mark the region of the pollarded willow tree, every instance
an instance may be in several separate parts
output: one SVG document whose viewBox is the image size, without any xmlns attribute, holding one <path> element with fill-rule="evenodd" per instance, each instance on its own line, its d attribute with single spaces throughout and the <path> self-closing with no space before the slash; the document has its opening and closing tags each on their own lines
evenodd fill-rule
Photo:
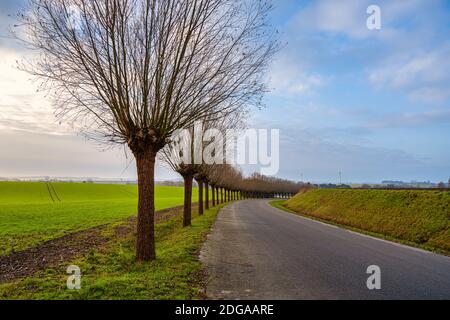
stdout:
<svg viewBox="0 0 450 320">
<path fill-rule="evenodd" d="M 173 141 L 164 148 L 162 150 L 159 155 L 160 160 L 170 168 L 182 176 L 184 183 L 184 198 L 183 221 L 183 226 L 187 227 L 191 225 L 192 189 L 194 176 L 196 175 L 200 167 L 200 163 L 196 164 L 196 160 L 195 157 L 202 153 L 202 149 L 201 145 L 196 143 L 194 136 L 194 127 L 190 127 L 189 129 L 184 129 L 180 134 L 173 138 Z"/>
<path fill-rule="evenodd" d="M 29 7 L 19 15 L 25 36 L 20 38 L 33 49 L 37 49 L 40 55 L 37 61 L 26 65 L 25 70 L 42 79 L 44 88 L 51 92 L 59 119 L 77 123 L 85 134 L 104 143 L 114 145 L 127 145 L 136 159 L 139 192 L 136 259 L 141 262 L 155 259 L 154 234 L 154 170 L 156 154 L 166 145 L 171 134 L 177 129 L 191 126 L 193 122 L 210 116 L 229 113 L 246 104 L 258 104 L 265 87 L 261 79 L 264 71 L 277 48 L 272 32 L 266 21 L 271 5 L 263 0 L 29 0 Z"/>
<path fill-rule="evenodd" d="M 161 162 L 182 176 L 184 183 L 184 195 L 183 226 L 187 227 L 191 225 L 192 210 L 192 199 L 193 179 L 197 182 L 199 194 L 198 201 L 199 215 L 203 214 L 204 203 L 203 198 L 204 192 L 204 186 L 209 170 L 216 164 L 221 164 L 226 162 L 226 149 L 228 140 L 235 138 L 227 133 L 228 130 L 238 130 L 242 128 L 245 115 L 241 112 L 236 111 L 233 113 L 228 113 L 225 115 L 209 117 L 189 128 L 181 130 L 171 138 L 173 141 L 165 146 L 159 154 L 159 158 Z M 210 191 L 206 188 L 207 195 Z M 217 137 L 212 135 L 217 133 Z M 241 109 L 245 109 L 244 105 Z"/>
</svg>

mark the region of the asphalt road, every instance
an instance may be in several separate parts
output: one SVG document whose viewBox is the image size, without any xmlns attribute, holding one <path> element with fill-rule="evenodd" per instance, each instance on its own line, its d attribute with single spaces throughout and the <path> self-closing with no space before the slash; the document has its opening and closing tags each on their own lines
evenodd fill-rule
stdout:
<svg viewBox="0 0 450 320">
<path fill-rule="evenodd" d="M 201 258 L 207 268 L 209 279 L 206 292 L 209 298 L 217 299 L 450 299 L 450 258 L 425 251 L 369 237 L 288 213 L 272 207 L 265 200 L 246 200 L 236 202 L 221 210 L 217 221 L 202 250 Z M 381 271 L 381 290 L 371 290 L 367 289 L 367 268 L 373 265 L 379 266 Z"/>
</svg>

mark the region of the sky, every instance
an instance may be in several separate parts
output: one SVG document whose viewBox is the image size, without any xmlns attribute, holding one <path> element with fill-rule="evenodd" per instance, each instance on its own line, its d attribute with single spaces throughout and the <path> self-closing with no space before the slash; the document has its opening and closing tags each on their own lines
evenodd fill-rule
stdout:
<svg viewBox="0 0 450 320">
<path fill-rule="evenodd" d="M 315 182 L 339 182 L 340 171 L 343 183 L 379 182 L 385 180 L 448 181 L 450 174 L 450 1 L 402 0 L 324 0 L 312 1 L 290 0 L 274 0 L 274 9 L 270 17 L 272 24 L 278 30 L 282 47 L 269 69 L 266 80 L 271 90 L 264 99 L 264 109 L 254 112 L 249 121 L 249 128 L 280 129 L 280 177 Z M 77 134 L 75 129 L 66 124 L 59 124 L 54 117 L 51 103 L 27 74 L 16 69 L 16 61 L 34 55 L 9 38 L 8 27 L 14 23 L 13 15 L 25 1 L 0 0 L 0 176 L 86 176 L 110 178 L 136 178 L 133 159 L 123 147 L 109 151 Z M 381 30 L 369 30 L 366 25 L 368 5 L 379 5 L 381 12 Z M 158 164 L 156 174 L 159 180 L 178 178 L 174 173 Z"/>
</svg>

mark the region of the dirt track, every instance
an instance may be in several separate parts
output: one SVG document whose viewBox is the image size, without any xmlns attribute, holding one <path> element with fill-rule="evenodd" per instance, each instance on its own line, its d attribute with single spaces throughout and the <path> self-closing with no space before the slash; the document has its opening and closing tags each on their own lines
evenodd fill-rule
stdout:
<svg viewBox="0 0 450 320">
<path fill-rule="evenodd" d="M 0 283 L 10 282 L 36 273 L 51 268 L 56 268 L 88 252 L 92 249 L 100 248 L 115 236 L 120 237 L 124 237 L 136 231 L 136 218 L 133 217 L 125 220 L 126 224 L 115 228 L 115 235 L 107 237 L 102 235 L 101 231 L 106 229 L 109 225 L 104 225 L 73 233 L 67 235 L 44 243 L 39 246 L 5 256 L 0 256 Z M 157 212 L 155 217 L 156 221 L 164 221 L 173 217 L 182 212 L 182 206 L 163 210 Z M 196 210 L 197 206 L 193 206 L 193 210 Z"/>
</svg>

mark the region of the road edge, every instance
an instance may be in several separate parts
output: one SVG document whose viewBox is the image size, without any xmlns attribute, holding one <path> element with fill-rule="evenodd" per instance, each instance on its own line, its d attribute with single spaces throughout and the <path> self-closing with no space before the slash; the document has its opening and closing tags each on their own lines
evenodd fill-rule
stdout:
<svg viewBox="0 0 450 320">
<path fill-rule="evenodd" d="M 392 245 L 406 248 L 424 253 L 431 254 L 436 254 L 441 256 L 450 257 L 450 253 L 444 250 L 423 245 L 413 242 L 396 238 L 386 235 L 342 224 L 334 222 L 313 216 L 302 213 L 297 212 L 283 206 L 282 204 L 286 200 L 272 200 L 267 202 L 268 205 L 283 212 L 312 221 L 326 225 L 330 227 L 338 228 L 351 233 L 361 236 L 388 243 Z"/>
</svg>

